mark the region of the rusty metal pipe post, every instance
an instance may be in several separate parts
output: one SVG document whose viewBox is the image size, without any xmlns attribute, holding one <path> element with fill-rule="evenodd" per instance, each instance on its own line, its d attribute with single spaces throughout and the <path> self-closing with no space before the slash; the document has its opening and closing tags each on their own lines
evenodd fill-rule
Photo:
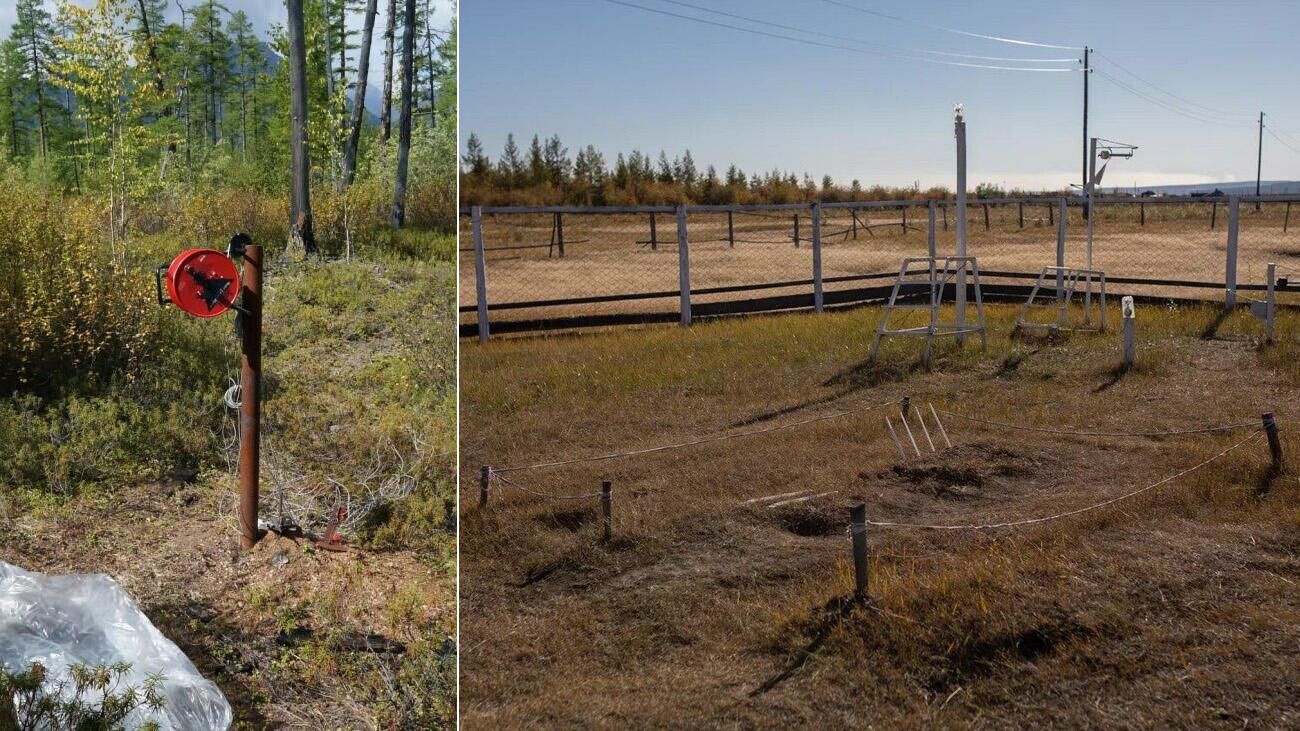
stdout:
<svg viewBox="0 0 1300 731">
<path fill-rule="evenodd" d="M 242 336 L 239 479 L 240 487 L 239 514 L 241 548 L 250 550 L 262 536 L 258 528 L 259 508 L 261 364 L 263 254 L 261 245 L 250 245 L 244 250 L 242 306 L 246 312 L 242 315 Z"/>
</svg>

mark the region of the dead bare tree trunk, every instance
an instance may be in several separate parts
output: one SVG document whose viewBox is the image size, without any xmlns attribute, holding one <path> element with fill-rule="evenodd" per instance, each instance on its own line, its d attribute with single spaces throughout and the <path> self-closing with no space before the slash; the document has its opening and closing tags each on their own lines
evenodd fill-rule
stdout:
<svg viewBox="0 0 1300 731">
<path fill-rule="evenodd" d="M 414 46 L 415 36 L 415 0 L 405 0 L 405 13 L 403 31 L 403 48 L 401 90 L 402 102 L 394 204 L 391 217 L 391 224 L 396 229 L 403 228 L 405 217 L 405 200 L 408 172 L 408 165 L 413 109 L 412 99 Z"/>
<path fill-rule="evenodd" d="M 289 64 L 291 107 L 291 199 L 289 248 L 292 252 L 300 246 L 304 254 L 313 254 L 317 251 L 313 231 L 309 189 L 308 116 L 306 58 L 304 31 L 303 0 L 286 0 L 288 14 Z"/>
<path fill-rule="evenodd" d="M 344 185 L 349 185 L 353 182 L 360 134 L 365 111 L 364 103 L 367 86 L 368 68 L 372 34 L 377 8 L 377 0 L 368 0 L 365 12 L 352 111 L 351 127 L 344 151 L 343 166 Z"/>
<path fill-rule="evenodd" d="M 395 30 L 396 0 L 388 0 L 387 7 L 385 38 L 384 71 L 384 82 L 380 116 L 380 142 L 387 142 L 390 137 L 391 127 L 392 74 Z"/>
</svg>

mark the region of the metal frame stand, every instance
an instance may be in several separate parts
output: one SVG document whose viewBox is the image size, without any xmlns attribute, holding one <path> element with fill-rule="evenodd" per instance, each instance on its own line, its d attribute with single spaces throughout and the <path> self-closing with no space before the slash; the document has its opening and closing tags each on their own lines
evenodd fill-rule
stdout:
<svg viewBox="0 0 1300 731">
<path fill-rule="evenodd" d="M 950 256 L 946 257 L 909 257 L 904 259 L 889 299 L 875 331 L 870 357 L 873 361 L 877 356 L 881 340 L 885 337 L 898 336 L 922 336 L 926 338 L 921 363 L 929 364 L 934 337 L 955 336 L 960 339 L 967 334 L 976 333 L 980 334 L 982 350 L 987 347 L 981 289 L 977 259 L 969 256 Z M 956 322 L 941 322 L 939 318 L 945 288 L 951 281 L 956 284 L 959 302 L 964 301 L 964 284 L 967 272 L 972 276 L 978 321 L 972 327 L 965 324 L 961 312 Z M 928 325 L 890 330 L 888 324 L 895 310 L 930 310 Z M 897 299 L 905 286 L 911 291 L 901 293 L 905 296 L 923 292 L 926 296 L 924 302 L 900 304 Z M 908 279 L 917 275 L 927 275 L 923 280 Z M 917 263 L 923 264 L 922 268 L 912 268 Z"/>
<path fill-rule="evenodd" d="M 1099 270 L 1054 266 L 1047 266 L 1042 269 L 1028 298 L 1018 314 L 1014 330 L 1041 329 L 1057 332 L 1074 329 L 1094 329 L 1104 332 L 1106 328 L 1106 286 L 1105 273 Z M 1082 325 L 1069 326 L 1069 307 L 1078 290 L 1080 281 L 1084 282 L 1084 316 Z M 1027 319 L 1030 309 L 1041 309 L 1054 308 L 1058 310 L 1057 321 L 1048 323 L 1032 322 Z M 1049 276 L 1052 280 L 1051 288 L 1055 294 L 1055 303 L 1035 303 L 1040 291 L 1045 287 Z M 1094 281 L 1099 283 L 1099 299 L 1097 324 L 1092 323 L 1092 285 Z"/>
<path fill-rule="evenodd" d="M 1275 288 L 1276 284 L 1276 263 L 1268 263 L 1267 268 L 1267 275 L 1266 295 L 1264 300 L 1249 299 L 1251 313 L 1265 324 L 1265 342 L 1271 344 L 1274 340 L 1274 323 L 1276 308 Z"/>
</svg>

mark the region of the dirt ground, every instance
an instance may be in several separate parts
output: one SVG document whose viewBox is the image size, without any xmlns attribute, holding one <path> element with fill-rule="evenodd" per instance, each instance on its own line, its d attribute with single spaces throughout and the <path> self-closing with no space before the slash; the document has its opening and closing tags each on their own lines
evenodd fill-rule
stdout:
<svg viewBox="0 0 1300 731">
<path fill-rule="evenodd" d="M 1011 309 L 994 307 L 989 351 L 947 349 L 931 371 L 915 366 L 915 341 L 890 345 L 881 364 L 864 362 L 876 310 L 731 320 L 690 329 L 664 328 L 462 345 L 462 709 L 465 728 L 580 727 L 1072 727 L 1280 728 L 1300 725 L 1300 490 L 1295 471 L 1273 472 L 1259 425 L 1261 411 L 1276 411 L 1287 455 L 1298 449 L 1297 316 L 1286 315 L 1278 345 L 1262 347 L 1251 318 L 1205 310 L 1143 310 L 1139 367 L 1121 372 L 1115 335 L 1075 333 L 1062 340 L 1009 340 Z M 591 495 L 606 478 L 613 483 L 613 541 L 602 544 L 596 499 L 550 500 L 494 479 L 487 509 L 477 508 L 477 465 L 516 466 L 688 441 L 709 434 L 781 425 L 842 411 L 848 415 L 754 435 L 623 458 L 505 473 L 515 486 L 562 495 Z M 930 450 L 918 430 L 923 457 L 901 458 L 884 422 L 905 394 L 919 405 L 1021 426 L 1119 432 L 1173 431 L 1212 425 L 1241 425 L 1223 432 L 1124 437 L 1051 434 L 942 417 L 953 447 Z M 1147 487 L 1205 461 L 1204 467 L 1098 510 L 1012 529 L 934 530 L 871 526 L 871 600 L 853 601 L 847 506 L 864 501 L 871 521 L 945 525 L 1000 523 L 1067 513 Z"/>
<path fill-rule="evenodd" d="M 378 673 L 396 673 L 395 655 L 340 650 L 331 643 L 374 634 L 413 649 L 422 642 L 451 643 L 455 624 L 455 582 L 410 551 L 336 553 L 313 548 L 310 543 L 269 536 L 250 552 L 240 551 L 233 518 L 223 517 L 232 503 L 222 490 L 193 484 L 166 482 L 136 486 L 111 499 L 84 498 L 53 511 L 37 511 L 0 522 L 0 557 L 25 569 L 48 573 L 107 573 L 123 585 L 163 634 L 174 640 L 205 676 L 216 681 L 236 711 L 236 728 L 363 728 L 365 714 L 354 714 L 357 698 L 345 689 L 347 674 L 341 667 L 356 662 Z M 314 652 L 289 652 L 288 638 L 297 646 L 314 646 Z"/>
</svg>

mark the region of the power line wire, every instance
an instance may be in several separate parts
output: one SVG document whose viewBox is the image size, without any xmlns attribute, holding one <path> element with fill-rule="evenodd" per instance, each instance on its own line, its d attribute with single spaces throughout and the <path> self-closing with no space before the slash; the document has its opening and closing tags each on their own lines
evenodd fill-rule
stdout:
<svg viewBox="0 0 1300 731">
<path fill-rule="evenodd" d="M 1102 52 L 1093 49 L 1093 53 L 1106 59 L 1109 63 L 1130 76 L 1139 82 L 1188 106 L 1198 108 L 1219 116 L 1227 117 L 1235 121 L 1244 121 L 1248 119 L 1253 119 L 1253 115 L 1246 115 L 1239 113 L 1222 110 L 1197 103 L 1172 93 L 1146 80 Z"/>
<path fill-rule="evenodd" d="M 645 6 L 623 0 L 604 0 L 605 2 L 707 25 L 824 48 L 848 51 L 861 54 L 900 58 L 941 65 L 970 68 L 997 70 L 1031 72 L 1074 72 L 1078 69 L 1064 68 L 1041 68 L 979 64 L 940 60 L 921 56 L 907 56 L 887 53 L 831 43 L 827 43 L 754 29 L 710 20 Z"/>
<path fill-rule="evenodd" d="M 680 0 L 660 0 L 665 3 L 757 24 L 855 44 L 906 53 L 930 54 L 949 57 L 989 61 L 1022 62 L 1027 63 L 1078 63 L 1078 58 L 1036 58 L 989 56 L 924 49 L 914 49 L 870 42 L 850 37 L 821 32 L 773 22 L 684 2 Z"/>
<path fill-rule="evenodd" d="M 1139 90 L 1118 79 L 1102 70 L 1096 70 L 1095 72 L 1120 88 L 1138 97 L 1162 108 L 1193 120 L 1208 124 L 1240 128 L 1255 126 L 1248 123 L 1234 123 L 1199 115 L 1168 103 Z"/>
<path fill-rule="evenodd" d="M 1019 39 L 982 34 L 933 24 L 869 9 L 836 0 L 822 0 L 829 4 L 874 16 L 906 23 L 910 23 L 933 29 L 964 36 L 1017 45 L 1065 50 L 1082 51 L 1082 47 L 1041 43 Z"/>
<path fill-rule="evenodd" d="M 1277 141 L 1289 149 L 1297 154 L 1300 154 L 1300 149 L 1292 145 L 1279 136 L 1269 127 L 1265 126 L 1264 130 Z"/>
</svg>

